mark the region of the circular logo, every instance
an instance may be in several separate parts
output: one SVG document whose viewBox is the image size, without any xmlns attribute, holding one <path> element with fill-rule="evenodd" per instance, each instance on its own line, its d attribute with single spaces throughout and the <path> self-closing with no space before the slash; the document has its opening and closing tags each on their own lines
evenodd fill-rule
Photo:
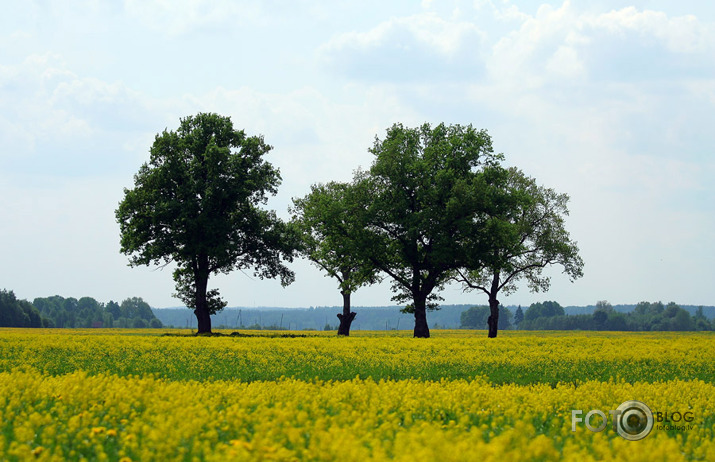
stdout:
<svg viewBox="0 0 715 462">
<path fill-rule="evenodd" d="M 649 407 L 645 404 L 639 401 L 631 400 L 623 403 L 617 408 L 616 419 L 616 426 L 618 434 L 627 440 L 636 441 L 645 438 L 652 430 L 654 423 L 654 417 Z"/>
</svg>

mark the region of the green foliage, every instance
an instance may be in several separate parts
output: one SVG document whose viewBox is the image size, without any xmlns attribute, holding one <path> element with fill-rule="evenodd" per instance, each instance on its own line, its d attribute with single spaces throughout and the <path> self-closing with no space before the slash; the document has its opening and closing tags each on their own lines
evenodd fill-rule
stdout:
<svg viewBox="0 0 715 462">
<path fill-rule="evenodd" d="M 388 129 L 384 139 L 376 139 L 370 151 L 375 157 L 369 172 L 356 172 L 354 186 L 363 222 L 357 239 L 365 245 L 373 265 L 391 278 L 395 302 L 410 302 L 407 309 L 415 312 L 415 336 L 429 336 L 424 310 L 428 308 L 436 308 L 440 298 L 437 293 L 449 279 L 452 271 L 463 266 L 467 248 L 474 245 L 474 238 L 483 228 L 484 207 L 491 202 L 487 198 L 489 184 L 494 181 L 495 169 L 502 157 L 493 153 L 490 136 L 485 131 L 466 126 L 440 124 L 433 128 L 428 123 L 416 128 L 408 128 L 396 123 Z"/>
<path fill-rule="evenodd" d="M 302 238 L 301 253 L 332 277 L 338 280 L 341 293 L 351 294 L 363 285 L 377 282 L 378 278 L 376 269 L 364 251 L 366 247 L 360 240 L 360 208 L 355 195 L 355 191 L 350 184 L 332 182 L 311 186 L 311 192 L 303 198 L 293 199 L 293 206 L 291 210 L 293 217 L 292 223 L 299 232 Z"/>
<path fill-rule="evenodd" d="M 543 275 L 543 268 L 554 264 L 561 265 L 568 276 L 573 280 L 582 276 L 583 262 L 579 255 L 576 242 L 572 241 L 564 225 L 564 217 L 568 215 L 568 196 L 537 185 L 536 181 L 514 167 L 504 171 L 504 176 L 492 185 L 489 210 L 490 218 L 486 223 L 481 241 L 489 250 L 485 253 L 480 246 L 464 268 L 460 268 L 455 279 L 462 282 L 467 290 L 479 290 L 485 293 L 492 299 L 496 299 L 499 293 L 509 294 L 515 292 L 518 280 L 525 279 L 533 292 L 546 291 L 550 285 L 550 278 Z"/>
<path fill-rule="evenodd" d="M 672 301 L 666 307 L 660 302 L 651 303 L 647 302 L 640 302 L 632 313 L 623 313 L 614 311 L 611 305 L 604 301 L 598 303 L 593 314 L 569 315 L 558 314 L 544 315 L 545 311 L 553 314 L 553 310 L 545 310 L 537 304 L 531 306 L 537 308 L 529 318 L 519 325 L 521 329 L 530 330 L 590 330 L 613 331 L 708 331 L 713 330 L 713 326 L 702 313 L 702 309 L 693 316 Z"/>
<path fill-rule="evenodd" d="M 464 311 L 461 315 L 461 328 L 476 329 L 484 329 L 488 327 L 487 320 L 490 315 L 490 308 L 487 306 L 476 306 Z M 499 306 L 499 316 L 498 329 L 507 329 L 512 328 L 513 316 L 510 310 L 507 307 Z"/>
<path fill-rule="evenodd" d="M 522 309 L 520 305 L 519 305 L 515 313 L 514 318 L 514 325 L 518 327 L 524 319 L 524 314 Z"/>
<path fill-rule="evenodd" d="M 639 302 L 636 306 L 634 310 L 636 314 L 643 315 L 657 315 L 663 313 L 664 309 L 664 305 L 660 302 L 651 303 L 643 301 L 645 302 Z"/>
<path fill-rule="evenodd" d="M 613 307 L 609 302 L 605 300 L 601 300 L 596 303 L 595 313 L 596 312 L 601 312 L 610 313 L 614 311 Z"/>
<path fill-rule="evenodd" d="M 524 318 L 525 321 L 531 321 L 537 318 L 557 316 L 562 316 L 566 314 L 562 306 L 554 301 L 546 301 L 542 303 L 533 303 L 526 311 Z"/>
<path fill-rule="evenodd" d="M 121 309 L 119 304 L 113 301 L 109 301 L 105 307 L 105 310 L 111 315 L 113 319 L 117 319 L 122 316 L 121 315 Z"/>
<path fill-rule="evenodd" d="M 142 298 L 136 297 L 132 297 L 123 301 L 120 307 L 121 316 L 132 319 L 143 319 L 149 321 L 155 318 L 150 306 Z"/>
<path fill-rule="evenodd" d="M 154 315 L 149 305 L 141 297 L 133 297 L 125 299 L 121 304 L 111 301 L 106 304 L 101 303 L 90 297 L 83 297 L 78 300 L 74 298 L 66 298 L 57 295 L 49 297 L 34 299 L 33 304 L 38 309 L 40 314 L 48 320 L 44 327 L 73 328 L 105 327 L 103 328 L 119 327 L 128 328 L 133 327 L 135 319 L 143 319 L 146 324 L 142 327 L 146 327 L 153 321 L 161 328 L 161 323 Z"/>
<path fill-rule="evenodd" d="M 24 300 L 18 300 L 13 291 L 8 291 L 4 289 L 0 291 L 0 327 L 47 327 L 48 322 L 32 304 Z"/>
<path fill-rule="evenodd" d="M 462 312 L 460 322 L 460 328 L 481 329 L 486 328 L 487 324 L 487 319 L 490 314 L 489 306 L 474 306 Z"/>
<path fill-rule="evenodd" d="M 190 308 L 202 313 L 217 311 L 225 306 L 217 291 L 207 291 L 206 285 L 210 275 L 251 268 L 257 277 L 279 278 L 284 285 L 293 282 L 294 274 L 282 262 L 283 258 L 291 261 L 298 239 L 285 224 L 277 218 L 274 212 L 261 209 L 259 205 L 266 203 L 269 196 L 276 194 L 280 179 L 279 171 L 262 158 L 272 148 L 259 136 L 248 136 L 242 131 L 234 129 L 230 118 L 212 114 L 200 114 L 182 119 L 178 131 L 165 131 L 157 135 L 151 148 L 149 162 L 142 165 L 134 179 L 134 189 L 124 189 L 124 197 L 116 211 L 121 235 L 121 251 L 129 257 L 131 266 L 176 263 L 174 278 L 177 285 L 177 296 Z"/>
</svg>

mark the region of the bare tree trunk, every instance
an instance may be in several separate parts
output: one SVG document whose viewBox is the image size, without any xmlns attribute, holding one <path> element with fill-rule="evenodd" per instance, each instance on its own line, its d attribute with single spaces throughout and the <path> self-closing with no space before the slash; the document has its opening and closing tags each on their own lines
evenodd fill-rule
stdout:
<svg viewBox="0 0 715 462">
<path fill-rule="evenodd" d="M 490 315 L 488 319 L 488 338 L 496 338 L 498 330 L 499 310 L 499 301 L 494 297 L 490 295 L 489 301 L 490 311 Z"/>
<path fill-rule="evenodd" d="M 496 297 L 499 289 L 500 274 L 497 270 L 493 276 L 489 297 L 490 315 L 488 319 L 488 338 L 496 338 L 498 330 L 499 310 L 499 302 Z"/>
<path fill-rule="evenodd" d="M 196 298 L 196 306 L 194 313 L 197 319 L 198 329 L 197 334 L 207 333 L 211 333 L 211 320 L 208 306 L 207 293 L 208 276 L 197 275 L 195 278 Z"/>
<path fill-rule="evenodd" d="M 338 330 L 338 335 L 349 336 L 351 324 L 355 317 L 357 313 L 349 311 L 351 310 L 350 302 L 350 292 L 342 291 L 341 293 L 343 297 L 343 310 L 342 314 L 336 314 L 340 321 L 340 324 Z"/>
<path fill-rule="evenodd" d="M 414 297 L 414 314 L 415 318 L 414 337 L 417 338 L 430 338 L 430 333 L 426 317 L 426 296 L 419 295 Z"/>
</svg>

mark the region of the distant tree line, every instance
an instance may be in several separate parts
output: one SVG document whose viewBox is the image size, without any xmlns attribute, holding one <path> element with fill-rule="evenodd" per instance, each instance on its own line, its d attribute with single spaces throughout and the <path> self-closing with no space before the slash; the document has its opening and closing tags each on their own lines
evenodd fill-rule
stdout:
<svg viewBox="0 0 715 462">
<path fill-rule="evenodd" d="M 41 316 L 40 312 L 32 304 L 25 300 L 18 300 L 13 291 L 8 291 L 4 289 L 0 291 L 0 327 L 51 327 L 51 320 L 45 317 Z"/>
<path fill-rule="evenodd" d="M 709 331 L 713 330 L 713 323 L 703 314 L 703 307 L 699 307 L 693 315 L 672 301 L 666 305 L 659 301 L 654 303 L 644 301 L 637 304 L 632 312 L 624 313 L 616 311 L 611 304 L 606 301 L 598 301 L 593 314 L 566 315 L 563 308 L 556 302 L 548 301 L 541 303 L 534 303 L 525 311 L 523 321 L 518 324 L 517 328 L 524 330 L 586 330 L 609 331 Z"/>
<path fill-rule="evenodd" d="M 212 315 L 212 325 L 219 329 L 238 329 L 301 330 L 324 330 L 327 324 L 330 330 L 337 330 L 339 322 L 335 315 L 337 306 L 316 306 L 318 307 L 292 308 L 264 307 L 259 308 L 247 307 L 230 307 Z M 353 329 L 362 330 L 404 330 L 413 328 L 413 316 L 409 313 L 401 312 L 402 306 L 393 305 L 389 306 L 359 306 L 360 314 L 353 324 Z M 430 318 L 430 328 L 439 329 L 454 329 L 460 327 L 460 315 L 472 305 L 445 305 L 440 306 L 439 310 L 433 312 Z M 197 322 L 192 313 L 185 308 L 163 308 L 153 310 L 156 316 L 161 320 L 165 327 L 197 329 Z"/>
<path fill-rule="evenodd" d="M 65 298 L 58 295 L 42 298 L 37 298 L 31 303 L 25 300 L 18 300 L 12 291 L 2 290 L 0 294 L 0 327 L 31 327 L 86 328 L 97 327 L 110 328 L 114 327 L 127 328 L 159 328 L 163 326 L 160 320 L 155 317 L 151 308 L 142 298 L 136 297 L 128 298 L 120 303 L 112 301 L 101 303 L 91 297 L 73 298 Z"/>
</svg>

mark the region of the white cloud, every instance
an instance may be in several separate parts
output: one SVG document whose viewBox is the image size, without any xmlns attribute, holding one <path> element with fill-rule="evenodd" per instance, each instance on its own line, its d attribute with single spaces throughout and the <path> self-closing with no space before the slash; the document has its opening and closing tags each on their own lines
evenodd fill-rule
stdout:
<svg viewBox="0 0 715 462">
<path fill-rule="evenodd" d="M 669 51 L 680 53 L 698 53 L 707 52 L 712 53 L 715 48 L 715 34 L 712 28 L 700 22 L 696 16 L 690 15 L 675 17 L 670 17 L 662 11 L 645 10 L 641 11 L 632 6 L 592 17 L 589 22 L 592 27 L 602 29 L 610 33 L 624 36 L 628 32 L 637 32 L 644 41 L 650 37 L 655 38 L 662 42 Z"/>
<path fill-rule="evenodd" d="M 445 19 L 432 12 L 426 12 L 415 15 L 387 20 L 364 32 L 350 32 L 341 34 L 334 37 L 320 49 L 320 54 L 330 67 L 351 78 L 396 81 L 428 81 L 436 77 L 442 80 L 473 78 L 481 72 L 481 51 L 484 34 L 474 23 L 459 20 Z"/>
<path fill-rule="evenodd" d="M 125 0 L 124 5 L 127 12 L 147 27 L 170 36 L 175 36 L 213 27 L 224 27 L 230 23 L 249 20 L 257 15 L 257 5 L 253 2 L 235 2 L 228 0 L 221 0 L 209 2 L 201 0 Z"/>
<path fill-rule="evenodd" d="M 0 133 L 7 144 L 0 155 L 8 171 L 25 172 L 29 171 L 81 175 L 85 172 L 112 172 L 123 159 L 122 146 L 126 144 L 126 140 L 161 120 L 159 107 L 154 107 L 151 100 L 128 88 L 120 82 L 105 82 L 95 78 L 79 76 L 69 69 L 59 55 L 30 55 L 20 64 L 0 67 L 0 99 L 9 103 L 0 114 Z"/>
<path fill-rule="evenodd" d="M 665 77 L 673 71 L 702 75 L 705 69 L 712 70 L 715 53 L 715 28 L 692 15 L 670 17 L 664 13 L 630 7 L 603 13 L 580 10 L 567 1 L 557 8 L 542 4 L 534 16 L 524 15 L 520 28 L 500 39 L 494 46 L 488 65 L 492 79 L 508 80 L 511 85 L 518 79 L 527 88 L 540 87 L 558 79 L 566 82 L 575 77 L 605 78 L 613 80 Z"/>
<path fill-rule="evenodd" d="M 34 150 L 39 137 L 56 138 L 86 137 L 90 131 L 87 122 L 67 112 L 64 108 L 54 106 L 51 102 L 53 92 L 58 84 L 76 78 L 73 74 L 63 68 L 57 57 L 32 55 L 18 66 L 0 66 L 0 97 L 7 105 L 0 115 L 0 128 L 4 139 L 23 141 L 19 143 L 11 143 L 11 148 L 3 151 L 4 157 L 27 155 Z"/>
<path fill-rule="evenodd" d="M 547 61 L 545 69 L 549 74 L 563 78 L 567 78 L 571 79 L 581 77 L 585 75 L 585 67 L 577 52 L 574 48 L 561 45 L 556 51 Z"/>
</svg>

